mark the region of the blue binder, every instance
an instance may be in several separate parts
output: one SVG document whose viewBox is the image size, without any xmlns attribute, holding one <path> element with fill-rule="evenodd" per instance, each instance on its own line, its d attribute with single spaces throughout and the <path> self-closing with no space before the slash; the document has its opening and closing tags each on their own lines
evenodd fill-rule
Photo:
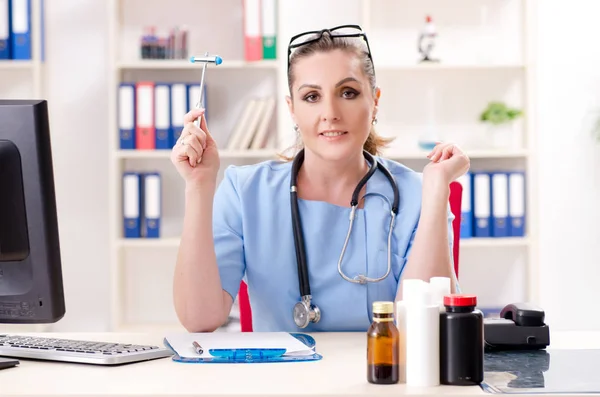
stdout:
<svg viewBox="0 0 600 397">
<path fill-rule="evenodd" d="M 515 171 L 510 173 L 508 177 L 509 181 L 508 193 L 509 195 L 509 235 L 515 237 L 521 237 L 525 236 L 526 226 L 526 197 L 525 193 L 526 189 L 525 176 L 524 172 Z"/>
<path fill-rule="evenodd" d="M 187 96 L 188 110 L 192 110 L 198 105 L 198 101 L 200 98 L 200 83 L 187 83 Z M 202 99 L 202 104 L 199 106 L 205 109 L 204 117 L 208 124 L 208 111 L 207 84 L 206 81 L 203 88 Z"/>
<path fill-rule="evenodd" d="M 170 108 L 171 112 L 170 123 L 170 146 L 173 147 L 176 143 L 184 126 L 183 118 L 188 111 L 188 100 L 187 87 L 186 83 L 172 83 L 170 93 Z"/>
<path fill-rule="evenodd" d="M 508 202 L 509 198 L 508 187 L 508 174 L 504 172 L 495 172 L 491 174 L 492 181 L 491 185 L 492 207 L 492 233 L 493 237 L 508 237 L 510 234 L 508 214 L 509 216 L 509 207 Z"/>
<path fill-rule="evenodd" d="M 10 0 L 0 0 L 0 59 L 11 59 L 10 42 L 10 8 Z"/>
<path fill-rule="evenodd" d="M 141 177 L 139 173 L 135 172 L 124 172 L 123 175 L 123 223 L 123 233 L 125 238 L 141 238 Z"/>
<path fill-rule="evenodd" d="M 474 172 L 473 175 L 473 206 L 472 204 L 474 225 L 473 233 L 475 237 L 492 237 L 491 190 L 491 178 L 489 173 L 485 172 Z"/>
<path fill-rule="evenodd" d="M 317 361 L 322 359 L 323 357 L 315 351 L 312 355 L 292 356 L 285 356 L 285 349 L 257 349 L 253 348 L 247 349 L 212 349 L 208 351 L 213 357 L 200 357 L 196 358 L 188 357 L 181 357 L 173 348 L 165 337 L 163 342 L 165 346 L 173 351 L 172 360 L 177 362 L 188 363 L 238 364 L 267 363 L 310 361 Z M 314 351 L 316 343 L 313 337 L 307 334 L 299 333 L 289 333 L 294 337 Z"/>
<path fill-rule="evenodd" d="M 148 238 L 160 238 L 162 206 L 161 203 L 161 189 L 162 181 L 160 172 L 148 172 L 143 175 L 143 231 L 142 236 Z"/>
<path fill-rule="evenodd" d="M 11 52 L 12 58 L 16 60 L 32 60 L 31 45 L 31 0 L 11 0 L 11 34 L 10 32 Z"/>
<path fill-rule="evenodd" d="M 463 187 L 462 193 L 461 204 L 460 238 L 464 239 L 473 237 L 473 225 L 472 218 L 473 220 L 472 203 L 472 174 L 468 172 L 457 180 Z"/>
<path fill-rule="evenodd" d="M 157 82 L 154 87 L 155 101 L 155 115 L 156 141 L 155 145 L 156 149 L 171 149 L 172 147 L 170 133 L 171 122 L 170 118 L 171 112 L 171 85 L 168 83 Z"/>
<path fill-rule="evenodd" d="M 135 83 L 128 83 L 124 82 L 119 84 L 118 90 L 119 94 L 117 114 L 118 116 L 119 142 L 120 149 L 128 150 L 132 150 L 136 148 L 135 130 L 136 110 L 136 94 Z"/>
</svg>

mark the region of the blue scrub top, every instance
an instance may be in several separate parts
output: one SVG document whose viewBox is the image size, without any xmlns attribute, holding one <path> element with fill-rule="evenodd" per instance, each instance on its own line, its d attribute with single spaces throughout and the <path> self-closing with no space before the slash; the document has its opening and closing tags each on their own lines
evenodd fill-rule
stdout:
<svg viewBox="0 0 600 397">
<path fill-rule="evenodd" d="M 223 179 L 216 192 L 214 202 L 214 244 L 222 286 L 233 298 L 237 296 L 242 278 L 248 283 L 248 291 L 252 312 L 254 331 L 316 332 L 321 331 L 366 331 L 372 322 L 372 305 L 374 301 L 394 301 L 402 272 L 408 258 L 420 216 L 422 191 L 422 175 L 394 161 L 375 157 L 385 165 L 395 178 L 400 194 L 399 210 L 393 232 L 391 273 L 383 281 L 362 285 L 344 280 L 338 272 L 338 262 L 348 230 L 350 207 L 343 207 L 324 202 L 299 199 L 298 203 L 305 244 L 312 300 L 321 310 L 321 320 L 300 330 L 294 323 L 292 313 L 293 307 L 300 299 L 299 284 L 291 215 L 290 192 L 291 162 L 268 161 L 252 165 L 230 166 L 225 170 Z M 378 169 L 367 183 L 364 209 L 357 209 L 351 236 L 342 262 L 342 270 L 350 279 L 362 273 L 372 278 L 382 277 L 387 269 L 387 246 L 393 190 L 388 180 Z M 448 208 L 448 226 L 451 260 L 453 240 L 452 221 L 454 217 Z"/>
</svg>

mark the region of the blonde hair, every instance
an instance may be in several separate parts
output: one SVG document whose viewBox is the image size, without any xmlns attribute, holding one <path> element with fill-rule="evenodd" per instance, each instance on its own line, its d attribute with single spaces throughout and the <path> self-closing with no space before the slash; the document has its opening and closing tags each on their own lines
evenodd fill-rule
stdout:
<svg viewBox="0 0 600 397">
<path fill-rule="evenodd" d="M 358 38 L 336 37 L 334 31 L 332 37 L 328 32 L 324 32 L 318 40 L 299 47 L 292 53 L 289 63 L 288 76 L 288 85 L 291 96 L 292 94 L 292 87 L 295 80 L 294 66 L 299 59 L 321 52 L 330 52 L 336 50 L 346 51 L 353 54 L 359 58 L 362 66 L 362 69 L 369 81 L 372 93 L 375 97 L 377 85 L 375 77 L 374 66 L 365 47 L 363 47 L 364 40 Z M 377 133 L 374 126 L 372 124 L 370 132 L 362 148 L 372 155 L 376 156 L 381 154 L 381 149 L 389 144 L 394 138 L 384 138 Z M 291 150 L 299 151 L 302 147 L 301 137 L 298 135 L 296 144 L 283 152 Z M 288 161 L 292 160 L 295 153 L 290 157 L 282 154 L 278 156 Z M 315 38 L 315 36 L 307 38 L 307 41 Z"/>
</svg>

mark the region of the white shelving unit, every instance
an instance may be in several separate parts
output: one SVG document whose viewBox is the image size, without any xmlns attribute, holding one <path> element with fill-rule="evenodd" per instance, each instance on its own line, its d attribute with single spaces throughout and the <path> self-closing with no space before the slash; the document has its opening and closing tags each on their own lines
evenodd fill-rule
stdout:
<svg viewBox="0 0 600 397">
<path fill-rule="evenodd" d="M 158 0 L 109 0 L 108 12 L 110 27 L 110 88 L 109 111 L 111 128 L 108 132 L 110 147 L 110 232 L 112 288 L 112 330 L 181 329 L 172 309 L 172 273 L 179 241 L 178 233 L 183 215 L 182 182 L 171 165 L 169 150 L 141 151 L 119 150 L 116 113 L 118 82 L 140 79 L 180 80 L 184 78 L 199 81 L 200 68 L 184 60 L 137 60 L 137 41 L 144 25 L 173 25 L 172 21 L 190 22 L 205 9 L 218 16 L 206 15 L 202 27 L 191 26 L 190 55 L 198 55 L 208 50 L 224 57 L 223 65 L 208 69 L 206 84 L 224 92 L 213 104 L 210 90 L 207 98 L 209 110 L 220 106 L 220 115 L 209 121 L 209 126 L 218 143 L 226 142 L 228 124 L 226 118 L 237 118 L 242 103 L 256 91 L 274 93 L 277 99 L 276 128 L 278 148 L 282 150 L 291 144 L 294 134 L 284 97 L 287 93 L 286 56 L 288 37 L 300 31 L 353 23 L 359 23 L 368 34 L 382 96 L 377 128 L 383 135 L 394 135 L 399 139 L 384 155 L 419 170 L 427 163 L 426 153 L 418 149 L 416 139 L 426 125 L 428 115 L 423 100 L 423 86 L 440 89 L 436 120 L 444 139 L 460 143 L 472 159 L 472 170 L 504 168 L 526 170 L 527 185 L 527 236 L 523 238 L 472 238 L 461 241 L 460 274 L 462 288 L 483 294 L 483 302 L 493 305 L 510 300 L 537 299 L 536 182 L 534 129 L 532 87 L 533 62 L 526 39 L 533 22 L 532 0 L 482 1 L 464 0 L 450 10 L 442 0 L 423 2 L 412 0 L 331 0 L 325 5 L 321 2 L 278 2 L 277 61 L 244 62 L 241 26 L 242 0 L 226 0 L 218 4 L 208 1 L 176 0 L 177 6 Z M 122 172 L 129 169 L 159 169 L 163 175 L 163 237 L 159 239 L 126 239 L 122 237 L 121 192 Z M 485 144 L 486 132 L 477 121 L 478 114 L 492 100 L 505 100 L 524 109 L 527 117 L 518 127 L 519 137 L 517 146 L 498 148 Z M 417 64 L 416 38 L 426 14 L 432 14 L 440 32 L 439 51 L 442 61 L 438 64 Z M 229 164 L 253 163 L 273 158 L 277 150 L 230 151 L 221 149 L 222 170 Z M 304 12 L 319 4 L 319 16 L 303 17 Z M 214 28 L 218 31 L 203 40 L 202 35 Z M 482 14 L 485 20 L 478 29 L 475 22 Z M 515 19 L 523 29 L 514 32 Z M 483 45 L 482 36 L 493 43 Z M 133 12 L 143 5 L 143 12 Z M 478 144 L 471 144 L 475 136 Z"/>
<path fill-rule="evenodd" d="M 42 26 L 43 28 L 42 0 L 35 0 L 31 2 L 31 42 L 32 60 L 8 60 L 0 59 L 0 99 L 43 99 L 44 95 L 42 49 L 43 37 Z"/>
</svg>

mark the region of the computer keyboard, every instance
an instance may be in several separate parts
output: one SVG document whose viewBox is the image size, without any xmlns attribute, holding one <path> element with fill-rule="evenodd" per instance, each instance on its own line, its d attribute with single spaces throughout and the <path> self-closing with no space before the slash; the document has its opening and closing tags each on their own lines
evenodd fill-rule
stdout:
<svg viewBox="0 0 600 397">
<path fill-rule="evenodd" d="M 113 365 L 137 362 L 168 357 L 174 353 L 169 349 L 156 346 L 97 341 L 77 340 L 8 334 L 0 334 L 0 356 L 25 359 L 31 359 L 105 365 Z"/>
</svg>

